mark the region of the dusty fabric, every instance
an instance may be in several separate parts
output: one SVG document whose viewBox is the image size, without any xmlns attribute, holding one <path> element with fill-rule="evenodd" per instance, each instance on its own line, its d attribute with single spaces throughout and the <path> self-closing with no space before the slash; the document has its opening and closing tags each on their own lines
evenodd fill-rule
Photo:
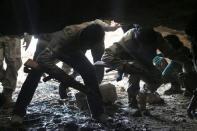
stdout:
<svg viewBox="0 0 197 131">
<path fill-rule="evenodd" d="M 22 65 L 21 54 L 21 43 L 19 38 L 4 37 L 0 37 L 0 81 L 1 81 L 4 88 L 15 89 L 17 80 L 18 73 L 17 72 L 21 66 Z M 7 68 L 5 69 L 3 69 L 3 63 L 4 59 L 7 66 Z"/>
</svg>

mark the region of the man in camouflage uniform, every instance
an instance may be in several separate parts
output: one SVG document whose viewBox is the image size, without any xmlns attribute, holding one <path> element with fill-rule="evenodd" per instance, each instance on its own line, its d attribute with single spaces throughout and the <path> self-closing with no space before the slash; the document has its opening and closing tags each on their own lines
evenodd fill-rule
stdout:
<svg viewBox="0 0 197 131">
<path fill-rule="evenodd" d="M 146 95 L 143 95 L 147 92 L 155 92 L 162 83 L 161 72 L 153 65 L 152 61 L 156 54 L 156 50 L 159 49 L 165 56 L 177 61 L 181 63 L 185 68 L 186 66 L 189 71 L 190 67 L 191 61 L 188 60 L 187 55 L 188 54 L 185 50 L 181 48 L 178 50 L 174 50 L 172 46 L 165 41 L 161 35 L 161 34 L 155 31 L 151 28 L 143 28 L 136 26 L 125 33 L 125 34 L 121 40 L 110 47 L 106 49 L 102 59 L 106 64 L 123 72 L 130 74 L 129 81 L 129 87 L 127 91 L 128 93 L 130 107 L 135 110 L 133 113 L 133 115 L 139 114 L 140 111 L 145 111 L 146 112 L 145 108 L 146 104 Z M 142 79 L 145 83 L 144 90 L 140 91 L 139 83 Z M 137 102 L 137 97 L 139 98 Z"/>
<path fill-rule="evenodd" d="M 15 107 L 13 113 L 15 114 L 12 118 L 12 122 L 20 125 L 23 121 L 23 117 L 26 113 L 26 109 L 30 102 L 36 89 L 42 75 L 44 71 L 45 72 L 62 83 L 66 87 L 78 87 L 86 91 L 87 98 L 90 110 L 92 114 L 92 117 L 100 121 L 106 121 L 106 115 L 104 115 L 104 112 L 102 98 L 99 89 L 98 81 L 96 75 L 95 68 L 89 61 L 81 51 L 84 50 L 95 48 L 104 50 L 104 46 L 103 42 L 104 38 L 104 30 L 108 30 L 116 27 L 107 24 L 103 24 L 103 22 L 99 20 L 89 22 L 85 22 L 81 24 L 76 25 L 66 26 L 63 30 L 56 32 L 52 34 L 52 39 L 48 45 L 41 53 L 37 54 L 34 57 L 40 66 L 42 70 L 41 71 L 33 70 L 31 71 L 24 82 L 16 102 Z M 61 61 L 69 65 L 73 68 L 82 76 L 85 86 L 82 84 L 76 81 L 71 77 L 67 74 L 60 68 L 55 65 L 56 61 Z"/>
<path fill-rule="evenodd" d="M 0 82 L 2 83 L 3 89 L 2 95 L 3 95 L 5 101 L 4 102 L 3 106 L 5 107 L 9 107 L 12 102 L 12 94 L 16 87 L 17 81 L 18 71 L 21 66 L 22 63 L 21 58 L 21 45 L 20 38 L 14 37 L 3 36 L 1 37 L 0 38 Z M 3 66 L 4 59 L 7 66 L 7 67 L 5 70 Z"/>
<path fill-rule="evenodd" d="M 47 34 L 43 34 L 37 35 L 34 37 L 38 38 L 38 41 L 34 58 L 35 59 L 39 53 L 43 50 L 44 50 L 51 40 L 53 36 L 51 35 L 54 33 L 49 33 Z M 113 21 L 111 21 L 111 23 L 103 21 L 103 20 L 98 19 L 94 21 L 97 23 L 98 23 L 104 27 L 104 31 L 108 32 L 109 31 L 114 31 L 121 26 L 117 23 Z M 93 59 L 94 62 L 101 60 L 101 58 L 104 52 L 104 40 L 103 40 L 100 47 L 98 48 L 93 48 L 92 47 L 91 52 Z M 102 82 L 104 75 L 104 68 L 102 67 L 95 67 L 96 69 L 96 74 L 99 84 Z M 67 95 L 68 87 L 63 86 L 60 82 L 59 89 L 60 98 L 63 99 L 67 98 Z M 63 63 L 62 68 L 67 74 L 69 74 L 71 70 L 71 67 L 65 63 Z M 77 75 L 81 75 L 76 71 L 74 69 L 74 72 L 70 75 L 75 78 Z M 87 50 L 85 49 L 82 50 L 83 54 L 85 54 Z"/>
</svg>

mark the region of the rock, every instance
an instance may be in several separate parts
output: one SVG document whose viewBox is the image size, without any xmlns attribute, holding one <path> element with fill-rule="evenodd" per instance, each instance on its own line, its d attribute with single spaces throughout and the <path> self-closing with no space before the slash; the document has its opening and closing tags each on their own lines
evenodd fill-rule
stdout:
<svg viewBox="0 0 197 131">
<path fill-rule="evenodd" d="M 155 92 L 156 93 L 148 93 L 147 96 L 147 103 L 152 104 L 164 104 L 164 100 L 161 98 L 159 94 Z"/>
<path fill-rule="evenodd" d="M 113 84 L 109 83 L 105 84 L 100 85 L 100 91 L 102 95 L 103 99 L 103 102 L 106 103 L 114 103 L 117 99 L 117 95 L 116 88 Z"/>
<path fill-rule="evenodd" d="M 108 84 L 104 84 L 100 85 L 100 91 L 103 98 L 103 102 L 106 104 L 110 104 L 114 103 L 117 99 L 116 87 L 113 85 L 109 83 Z M 88 105 L 86 97 L 87 96 L 83 93 L 79 92 L 75 94 L 77 107 L 81 109 L 82 110 L 86 110 L 88 109 Z"/>
</svg>

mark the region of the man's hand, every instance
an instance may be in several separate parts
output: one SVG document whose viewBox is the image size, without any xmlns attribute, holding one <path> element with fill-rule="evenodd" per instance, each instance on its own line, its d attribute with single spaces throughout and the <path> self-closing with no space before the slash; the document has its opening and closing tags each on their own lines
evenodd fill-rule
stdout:
<svg viewBox="0 0 197 131">
<path fill-rule="evenodd" d="M 119 28 L 121 27 L 121 25 L 113 20 L 112 21 L 106 20 L 104 20 L 101 22 L 103 26 L 105 31 L 114 31 Z"/>
<path fill-rule="evenodd" d="M 113 20 L 112 20 L 110 24 L 111 27 L 115 29 L 117 29 L 121 27 L 121 25 Z"/>
</svg>

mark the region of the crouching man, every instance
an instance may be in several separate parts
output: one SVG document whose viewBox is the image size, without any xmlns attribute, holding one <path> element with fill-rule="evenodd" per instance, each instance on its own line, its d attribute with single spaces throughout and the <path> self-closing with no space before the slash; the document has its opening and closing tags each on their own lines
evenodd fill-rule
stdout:
<svg viewBox="0 0 197 131">
<path fill-rule="evenodd" d="M 148 27 L 144 28 L 139 26 L 135 26 L 135 27 L 126 32 L 122 39 L 118 42 L 114 44 L 110 47 L 106 49 L 102 59 L 106 64 L 116 68 L 119 71 L 130 74 L 129 81 L 129 87 L 127 91 L 128 93 L 129 105 L 133 110 L 132 114 L 138 116 L 142 113 L 147 113 L 146 108 L 146 93 L 148 92 L 152 93 L 156 91 L 162 82 L 161 72 L 153 65 L 152 61 L 156 54 L 156 50 L 158 49 L 166 56 L 170 58 L 179 62 L 184 65 L 188 65 L 186 56 L 183 56 L 184 52 L 182 50 L 179 52 L 175 51 L 172 46 L 165 41 L 161 35 L 161 34 Z M 141 79 L 145 82 L 144 90 L 140 91 L 140 87 L 139 85 Z M 138 102 L 137 100 L 138 97 Z"/>
<path fill-rule="evenodd" d="M 56 32 L 52 34 L 52 39 L 48 45 L 36 58 L 36 60 L 41 68 L 42 72 L 34 71 L 34 70 L 29 74 L 24 83 L 17 99 L 13 114 L 11 121 L 14 124 L 21 124 L 23 121 L 23 117 L 26 113 L 26 109 L 30 102 L 40 79 L 42 74 L 45 72 L 62 83 L 66 87 L 70 86 L 70 88 L 74 86 L 87 91 L 84 92 L 86 93 L 89 106 L 93 118 L 94 118 L 101 122 L 105 122 L 107 120 L 107 116 L 104 113 L 102 98 L 99 89 L 98 81 L 96 75 L 95 68 L 85 56 L 82 50 L 90 49 L 101 46 L 99 45 L 104 43 L 103 42 L 105 32 L 104 31 L 104 27 L 96 21 L 92 21 L 76 25 L 66 26 L 63 30 Z M 76 82 L 73 78 L 68 75 L 60 68 L 55 65 L 56 61 L 61 61 L 67 64 L 73 68 L 82 76 L 85 86 L 80 83 Z"/>
</svg>

